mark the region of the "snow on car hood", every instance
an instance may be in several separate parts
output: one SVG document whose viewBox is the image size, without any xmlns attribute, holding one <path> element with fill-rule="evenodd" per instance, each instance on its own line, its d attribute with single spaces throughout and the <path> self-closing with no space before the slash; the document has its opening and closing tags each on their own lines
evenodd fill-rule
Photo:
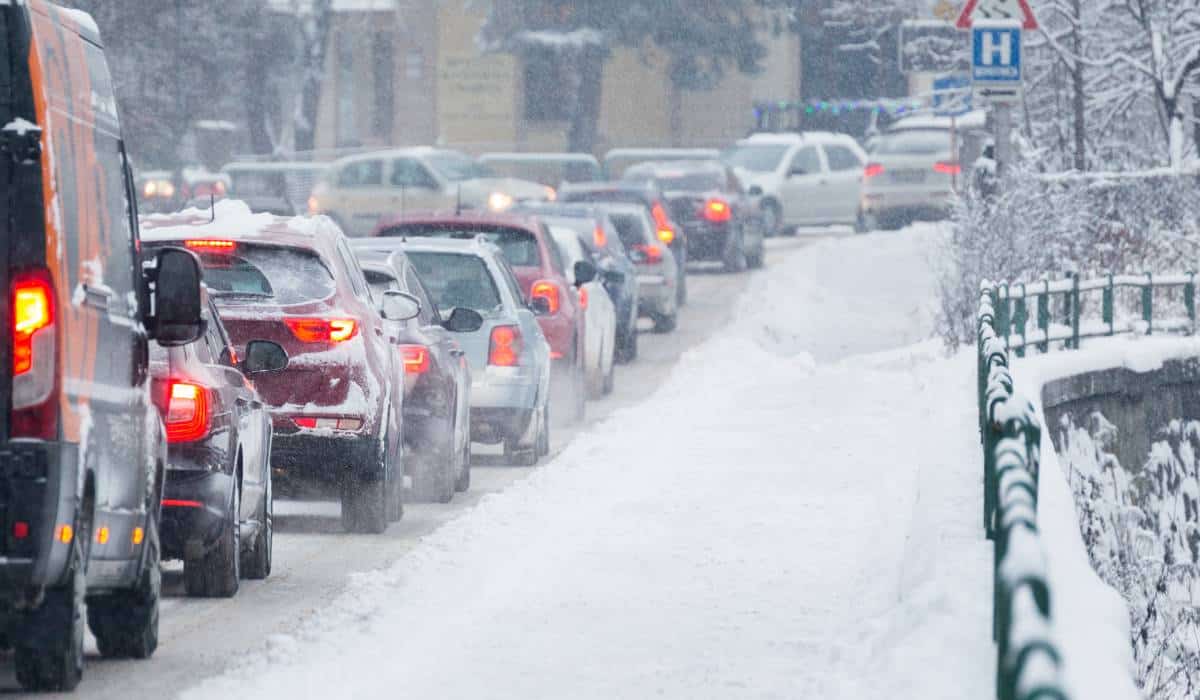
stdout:
<svg viewBox="0 0 1200 700">
<path fill-rule="evenodd" d="M 480 178 L 461 182 L 464 202 L 486 204 L 488 197 L 497 192 L 505 194 L 517 201 L 526 200 L 544 200 L 548 198 L 547 188 L 539 183 L 513 178 L 499 177 L 495 178 Z"/>
</svg>

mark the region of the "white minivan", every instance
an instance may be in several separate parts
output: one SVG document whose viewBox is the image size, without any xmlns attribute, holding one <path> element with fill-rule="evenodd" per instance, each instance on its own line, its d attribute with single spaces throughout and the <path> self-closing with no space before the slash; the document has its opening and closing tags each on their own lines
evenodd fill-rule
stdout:
<svg viewBox="0 0 1200 700">
<path fill-rule="evenodd" d="M 847 135 L 827 132 L 804 132 L 800 133 L 770 133 L 756 134 L 740 141 L 723 156 L 752 194 L 759 197 L 764 226 L 769 235 L 786 232 L 800 226 L 819 226 L 835 224 L 855 225 L 857 221 L 866 155 L 855 139 Z"/>
</svg>

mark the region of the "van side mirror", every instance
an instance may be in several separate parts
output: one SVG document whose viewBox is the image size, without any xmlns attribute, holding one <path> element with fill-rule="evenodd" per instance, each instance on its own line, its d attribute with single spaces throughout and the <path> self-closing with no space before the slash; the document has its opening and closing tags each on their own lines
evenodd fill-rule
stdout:
<svg viewBox="0 0 1200 700">
<path fill-rule="evenodd" d="M 596 279 L 597 273 L 596 267 L 591 263 L 585 260 L 582 260 L 575 263 L 573 271 L 575 282 L 575 286 L 578 287 L 591 282 Z"/>
<path fill-rule="evenodd" d="M 281 371 L 287 368 L 289 363 L 289 358 L 283 347 L 277 343 L 264 340 L 254 340 L 247 343 L 245 358 L 241 364 L 241 370 L 248 376 Z"/>
<path fill-rule="evenodd" d="M 444 321 L 443 326 L 447 330 L 454 333 L 472 333 L 477 331 L 482 327 L 484 320 L 481 314 L 474 310 L 463 307 L 456 307 L 451 314 L 449 318 Z"/>
<path fill-rule="evenodd" d="M 165 248 L 156 255 L 157 263 L 152 275 L 155 281 L 154 314 L 150 327 L 155 340 L 163 347 L 175 347 L 189 344 L 199 339 L 205 331 L 205 323 L 202 316 L 201 267 L 199 260 L 192 252 L 179 248 Z"/>
<path fill-rule="evenodd" d="M 421 303 L 414 295 L 394 290 L 390 290 L 384 293 L 380 309 L 381 318 L 388 321 L 406 321 L 417 317 L 421 310 Z"/>
</svg>

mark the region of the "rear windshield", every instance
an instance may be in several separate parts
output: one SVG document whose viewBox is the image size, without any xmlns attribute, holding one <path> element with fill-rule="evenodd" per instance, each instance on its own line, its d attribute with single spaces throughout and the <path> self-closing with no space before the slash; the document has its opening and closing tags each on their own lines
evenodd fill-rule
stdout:
<svg viewBox="0 0 1200 700">
<path fill-rule="evenodd" d="M 951 152 L 950 133 L 946 130 L 911 130 L 891 133 L 883 136 L 875 150 L 875 153 L 890 155 L 934 155 Z"/>
<path fill-rule="evenodd" d="M 645 199 L 640 193 L 627 190 L 597 190 L 595 191 L 573 192 L 564 193 L 560 199 L 565 202 L 593 202 L 639 204 L 646 204 Z"/>
<path fill-rule="evenodd" d="M 483 259 L 474 255 L 453 253 L 408 252 L 409 257 L 429 291 L 437 308 L 447 313 L 458 307 L 467 308 L 485 314 L 499 308 L 502 303 L 497 287 Z"/>
<path fill-rule="evenodd" d="M 611 213 L 610 218 L 617 231 L 622 244 L 628 249 L 636 245 L 645 244 L 648 240 L 648 232 L 645 225 L 645 218 L 640 215 L 629 213 Z"/>
<path fill-rule="evenodd" d="M 675 173 L 655 175 L 651 173 L 635 173 L 627 174 L 625 179 L 633 181 L 654 182 L 662 191 L 679 192 L 704 192 L 723 189 L 724 183 L 723 173 L 716 171 L 702 171 L 704 172 Z"/>
<path fill-rule="evenodd" d="M 406 225 L 385 230 L 381 235 L 394 237 L 399 236 L 414 238 L 445 238 L 471 240 L 481 236 L 499 247 L 510 264 L 516 267 L 541 267 L 542 263 L 540 250 L 535 235 L 527 230 L 514 228 L 491 226 L 425 225 Z"/>
<path fill-rule="evenodd" d="M 269 300 L 282 306 L 325 299 L 334 294 L 336 287 L 333 275 L 314 252 L 299 249 L 267 246 L 251 246 L 241 245 L 232 253 L 216 253 L 202 254 L 201 259 L 204 269 L 204 280 L 211 293 L 226 301 L 249 300 Z"/>
</svg>

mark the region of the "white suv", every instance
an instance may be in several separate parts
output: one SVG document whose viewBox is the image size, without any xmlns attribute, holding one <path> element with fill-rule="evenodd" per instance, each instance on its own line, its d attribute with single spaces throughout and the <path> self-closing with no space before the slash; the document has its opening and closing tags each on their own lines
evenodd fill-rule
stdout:
<svg viewBox="0 0 1200 700">
<path fill-rule="evenodd" d="M 753 195 L 759 196 L 764 225 L 768 235 L 785 232 L 800 226 L 815 226 L 835 224 L 853 225 L 857 223 L 863 174 L 867 158 L 859 144 L 848 135 L 825 132 L 755 134 L 743 140 L 724 154 L 724 161 L 731 165 Z"/>
</svg>

